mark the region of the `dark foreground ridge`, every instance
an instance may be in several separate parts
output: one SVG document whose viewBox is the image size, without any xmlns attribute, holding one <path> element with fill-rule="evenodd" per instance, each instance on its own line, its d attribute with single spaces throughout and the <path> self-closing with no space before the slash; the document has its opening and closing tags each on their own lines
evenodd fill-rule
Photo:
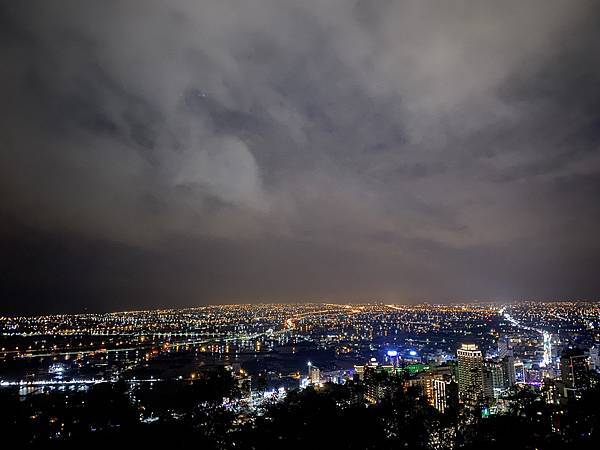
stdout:
<svg viewBox="0 0 600 450">
<path fill-rule="evenodd" d="M 312 387 L 290 393 L 283 401 L 266 404 L 261 414 L 240 415 L 223 405 L 223 396 L 233 399 L 241 395 L 234 380 L 227 371 L 217 370 L 198 380 L 187 383 L 164 383 L 160 389 L 147 385 L 137 390 L 133 403 L 128 387 L 123 383 L 97 385 L 84 393 L 67 394 L 59 392 L 41 396 L 30 396 L 24 402 L 15 392 L 1 391 L 2 423 L 18 447 L 43 448 L 178 448 L 226 449 L 305 448 L 387 449 L 398 448 L 427 449 L 507 449 L 557 449 L 564 448 L 597 449 L 600 442 L 600 391 L 598 385 L 564 408 L 560 417 L 560 432 L 554 432 L 557 424 L 553 420 L 558 409 L 541 401 L 534 391 L 525 389 L 516 394 L 511 412 L 501 416 L 475 417 L 459 410 L 442 414 L 432 407 L 418 388 L 404 389 L 402 380 L 389 380 L 389 393 L 378 404 L 368 405 L 360 401 L 364 394 L 365 384 L 350 382 L 345 385 L 326 384 L 318 389 Z M 139 421 L 139 415 L 149 413 L 154 420 Z M 68 437 L 58 437 L 56 430 L 68 431 Z"/>
</svg>

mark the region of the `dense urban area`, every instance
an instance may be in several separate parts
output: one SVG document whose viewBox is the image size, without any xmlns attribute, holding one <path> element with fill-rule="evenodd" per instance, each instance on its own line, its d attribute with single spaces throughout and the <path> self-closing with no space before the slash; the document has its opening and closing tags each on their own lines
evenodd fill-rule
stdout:
<svg viewBox="0 0 600 450">
<path fill-rule="evenodd" d="M 485 303 L 436 305 L 334 304 L 228 305 L 181 309 L 25 317 L 0 317 L 0 420 L 21 447 L 73 448 L 87 442 L 102 445 L 132 443 L 140 448 L 165 444 L 172 448 L 246 448 L 298 447 L 451 449 L 456 448 L 596 448 L 600 440 L 600 353 L 600 302 L 521 302 L 505 304 Z"/>
</svg>

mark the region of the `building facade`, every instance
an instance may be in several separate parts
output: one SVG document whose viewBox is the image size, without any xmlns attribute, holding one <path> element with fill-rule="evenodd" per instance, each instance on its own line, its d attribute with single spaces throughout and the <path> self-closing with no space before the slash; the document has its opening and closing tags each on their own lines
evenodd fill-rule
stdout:
<svg viewBox="0 0 600 450">
<path fill-rule="evenodd" d="M 483 395 L 483 354 L 476 344 L 462 344 L 457 351 L 459 396 L 464 403 L 474 405 Z"/>
</svg>

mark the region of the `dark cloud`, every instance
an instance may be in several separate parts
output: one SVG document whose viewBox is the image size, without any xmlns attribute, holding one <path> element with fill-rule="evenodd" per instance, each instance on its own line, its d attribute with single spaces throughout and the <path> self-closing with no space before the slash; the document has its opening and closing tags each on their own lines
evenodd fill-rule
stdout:
<svg viewBox="0 0 600 450">
<path fill-rule="evenodd" d="M 2 247 L 2 310 L 19 311 L 110 309 L 239 301 L 372 300 L 418 301 L 480 298 L 589 297 L 597 295 L 600 284 L 592 269 L 598 265 L 600 210 L 600 37 L 597 8 L 588 0 L 476 2 L 265 0 L 237 1 L 96 1 L 0 2 L 0 114 L 0 240 Z"/>
</svg>

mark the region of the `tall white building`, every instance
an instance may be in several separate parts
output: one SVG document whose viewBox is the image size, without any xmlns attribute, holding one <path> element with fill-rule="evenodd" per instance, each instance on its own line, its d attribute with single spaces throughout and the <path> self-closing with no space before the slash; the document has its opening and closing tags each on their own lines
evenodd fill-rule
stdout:
<svg viewBox="0 0 600 450">
<path fill-rule="evenodd" d="M 464 344 L 457 350 L 458 372 L 458 377 L 459 395 L 463 402 L 474 404 L 483 394 L 483 354 L 476 344 Z"/>
<path fill-rule="evenodd" d="M 600 348 L 597 344 L 591 348 L 589 353 L 590 365 L 590 369 L 594 371 L 600 371 Z"/>
<path fill-rule="evenodd" d="M 552 335 L 545 330 L 543 333 L 543 356 L 542 367 L 550 367 L 552 360 L 552 344 L 551 346 Z"/>
<path fill-rule="evenodd" d="M 320 369 L 309 362 L 308 365 L 308 378 L 311 384 L 320 384 Z"/>
<path fill-rule="evenodd" d="M 440 379 L 433 379 L 432 382 L 432 397 L 433 405 L 439 412 L 444 413 L 448 406 L 447 400 L 448 396 L 447 389 L 446 389 L 450 382 L 448 380 Z"/>
</svg>

